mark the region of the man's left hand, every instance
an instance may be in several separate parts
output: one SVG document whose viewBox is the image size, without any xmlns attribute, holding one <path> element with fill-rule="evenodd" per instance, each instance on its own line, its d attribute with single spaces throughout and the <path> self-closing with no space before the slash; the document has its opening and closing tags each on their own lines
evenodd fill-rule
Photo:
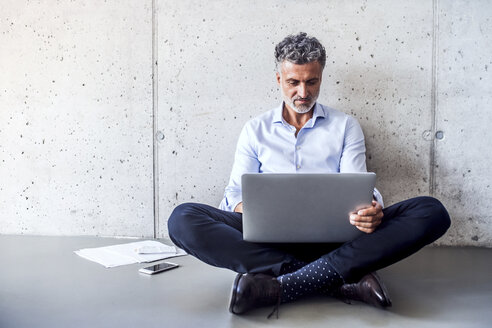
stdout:
<svg viewBox="0 0 492 328">
<path fill-rule="evenodd" d="M 372 201 L 372 206 L 367 208 L 362 209 L 356 212 L 350 214 L 350 223 L 360 230 L 366 233 L 370 233 L 374 232 L 381 222 L 384 215 L 382 211 L 382 207 L 377 201 Z"/>
</svg>

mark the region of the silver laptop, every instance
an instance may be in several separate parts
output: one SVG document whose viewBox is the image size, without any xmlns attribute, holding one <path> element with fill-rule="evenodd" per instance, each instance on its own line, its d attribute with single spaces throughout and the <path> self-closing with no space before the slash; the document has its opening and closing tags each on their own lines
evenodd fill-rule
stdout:
<svg viewBox="0 0 492 328">
<path fill-rule="evenodd" d="M 254 242 L 270 242 L 283 243 L 306 242 L 343 242 L 351 240 L 363 233 L 349 223 L 349 213 L 371 205 L 372 197 L 377 175 L 372 173 L 294 174 L 279 174 L 259 173 L 257 174 L 243 174 L 242 179 L 243 217 L 243 240 Z"/>
</svg>

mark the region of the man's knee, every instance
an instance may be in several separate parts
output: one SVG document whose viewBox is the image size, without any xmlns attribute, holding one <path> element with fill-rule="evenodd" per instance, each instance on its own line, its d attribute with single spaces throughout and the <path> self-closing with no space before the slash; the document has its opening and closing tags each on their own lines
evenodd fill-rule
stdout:
<svg viewBox="0 0 492 328">
<path fill-rule="evenodd" d="M 190 215 L 192 214 L 196 204 L 192 203 L 184 203 L 179 205 L 174 209 L 169 218 L 167 223 L 168 227 L 168 232 L 170 237 L 173 242 L 179 244 L 179 242 L 186 234 L 190 233 Z"/>
<path fill-rule="evenodd" d="M 417 197 L 421 209 L 424 213 L 423 217 L 425 217 L 428 224 L 428 231 L 431 236 L 431 238 L 435 240 L 445 234 L 451 224 L 450 217 L 446 209 L 442 203 L 438 199 L 431 197 L 427 196 Z"/>
</svg>

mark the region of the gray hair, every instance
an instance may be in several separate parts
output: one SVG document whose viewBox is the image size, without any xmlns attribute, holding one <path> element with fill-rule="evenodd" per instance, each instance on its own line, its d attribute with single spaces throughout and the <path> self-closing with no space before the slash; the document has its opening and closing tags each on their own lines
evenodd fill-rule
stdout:
<svg viewBox="0 0 492 328">
<path fill-rule="evenodd" d="M 322 44 L 314 37 L 308 37 L 306 33 L 302 32 L 296 35 L 289 35 L 276 45 L 275 52 L 276 67 L 279 71 L 281 63 L 285 60 L 293 63 L 302 65 L 311 62 L 318 61 L 323 69 L 325 67 L 326 59 L 326 53 Z"/>
</svg>

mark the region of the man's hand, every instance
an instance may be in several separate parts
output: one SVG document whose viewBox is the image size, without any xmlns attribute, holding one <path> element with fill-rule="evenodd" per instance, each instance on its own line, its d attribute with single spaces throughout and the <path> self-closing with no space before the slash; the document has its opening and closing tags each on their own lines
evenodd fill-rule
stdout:
<svg viewBox="0 0 492 328">
<path fill-rule="evenodd" d="M 381 222 L 384 215 L 382 211 L 382 206 L 377 202 L 372 200 L 372 206 L 364 209 L 359 210 L 356 214 L 355 212 L 350 214 L 350 223 L 360 230 L 366 233 L 370 233 L 374 232 Z"/>
<path fill-rule="evenodd" d="M 243 213 L 243 209 L 242 202 L 241 202 L 237 204 L 234 210 L 234 212 L 236 212 Z"/>
</svg>

